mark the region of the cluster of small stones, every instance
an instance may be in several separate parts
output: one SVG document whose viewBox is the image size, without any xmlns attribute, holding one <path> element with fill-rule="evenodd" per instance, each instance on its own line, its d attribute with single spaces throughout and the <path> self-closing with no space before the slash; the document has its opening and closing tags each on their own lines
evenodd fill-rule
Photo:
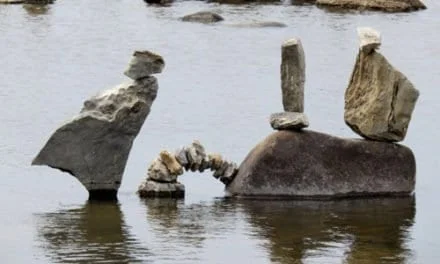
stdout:
<svg viewBox="0 0 440 264">
<path fill-rule="evenodd" d="M 304 94 L 305 72 L 305 57 L 303 48 L 300 39 L 296 38 L 292 38 L 284 42 L 282 46 L 281 77 L 282 101 L 285 112 L 275 113 L 270 116 L 270 123 L 273 129 L 278 130 L 300 130 L 309 126 L 308 118 L 304 113 Z"/>
<path fill-rule="evenodd" d="M 149 167 L 146 180 L 141 183 L 138 189 L 138 193 L 140 197 L 168 197 L 183 198 L 185 193 L 185 186 L 177 181 L 177 177 L 183 174 L 185 170 L 195 172 L 197 171 L 202 172 L 209 169 L 213 172 L 213 177 L 220 180 L 223 184 L 228 185 L 234 178 L 238 171 L 238 166 L 236 163 L 224 160 L 220 154 L 207 154 L 204 147 L 199 141 L 195 140 L 191 145 L 179 148 L 173 154 L 165 150 L 160 152 L 159 157 L 154 160 Z"/>
</svg>

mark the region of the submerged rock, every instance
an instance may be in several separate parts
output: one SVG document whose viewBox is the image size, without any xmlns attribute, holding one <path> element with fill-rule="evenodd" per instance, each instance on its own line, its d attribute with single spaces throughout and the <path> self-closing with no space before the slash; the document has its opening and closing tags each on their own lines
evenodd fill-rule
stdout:
<svg viewBox="0 0 440 264">
<path fill-rule="evenodd" d="M 324 6 L 341 8 L 346 9 L 372 10 L 377 10 L 387 12 L 406 12 L 418 10 L 422 9 L 426 9 L 425 4 L 420 0 L 317 0 L 316 3 L 319 6 Z"/>
<path fill-rule="evenodd" d="M 394 196 L 409 195 L 413 193 L 415 185 L 415 172 L 416 166 L 414 156 L 410 149 L 401 145 L 391 143 L 339 138 L 326 134 L 304 130 L 302 131 L 278 131 L 270 135 L 255 147 L 248 155 L 242 163 L 234 180 L 227 186 L 226 190 L 230 195 L 239 196 L 267 196 L 307 198 L 317 199 L 326 198 L 376 196 L 389 195 Z"/>
<path fill-rule="evenodd" d="M 255 22 L 248 22 L 244 23 L 230 24 L 229 26 L 235 27 L 252 28 L 265 28 L 269 27 L 280 28 L 287 27 L 287 25 L 281 22 L 271 21 L 259 21 Z"/>
<path fill-rule="evenodd" d="M 27 2 L 24 0 L 0 0 L 0 4 L 21 4 Z"/>
<path fill-rule="evenodd" d="M 401 141 L 405 138 L 413 110 L 419 95 L 418 91 L 408 79 L 391 65 L 384 56 L 374 50 L 369 53 L 360 51 L 357 57 L 356 63 L 348 86 L 345 93 L 345 109 L 344 118 L 346 123 L 353 131 L 366 138 L 375 140 L 396 142 Z"/>
<path fill-rule="evenodd" d="M 276 113 L 271 115 L 270 118 L 270 123 L 273 129 L 280 130 L 299 130 L 303 128 L 305 128 L 309 126 L 308 118 L 307 117 L 304 113 L 290 112 L 282 112 L 280 113 Z"/>
<path fill-rule="evenodd" d="M 108 195 L 107 199 L 114 199 L 120 186 L 127 159 L 134 139 L 137 135 L 150 111 L 151 106 L 157 95 L 158 85 L 155 77 L 149 76 L 142 79 L 125 83 L 104 92 L 84 102 L 84 106 L 79 114 L 56 130 L 39 153 L 32 162 L 32 165 L 46 165 L 69 173 L 78 179 L 90 193 L 90 198 L 95 199 L 93 193 Z"/>
<path fill-rule="evenodd" d="M 193 14 L 187 15 L 181 18 L 182 21 L 189 22 L 209 23 L 213 23 L 223 21 L 224 19 L 223 17 L 218 14 L 211 12 L 206 11 L 202 11 Z"/>
</svg>

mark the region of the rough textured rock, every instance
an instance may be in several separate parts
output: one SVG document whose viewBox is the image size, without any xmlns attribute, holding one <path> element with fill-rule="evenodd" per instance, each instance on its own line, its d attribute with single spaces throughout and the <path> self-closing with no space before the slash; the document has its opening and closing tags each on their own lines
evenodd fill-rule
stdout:
<svg viewBox="0 0 440 264">
<path fill-rule="evenodd" d="M 215 154 L 210 154 L 208 155 L 210 160 L 211 160 L 211 170 L 217 170 L 221 168 L 223 161 L 223 159 L 221 155 L 219 154 L 213 153 Z"/>
<path fill-rule="evenodd" d="M 200 11 L 202 12 L 199 12 L 182 17 L 182 21 L 189 22 L 209 23 L 213 23 L 225 20 L 220 15 L 212 12 L 204 11 Z"/>
<path fill-rule="evenodd" d="M 172 174 L 169 170 L 165 164 L 161 159 L 162 158 L 158 158 L 153 161 L 148 169 L 148 171 L 147 175 L 148 175 L 147 179 L 156 181 L 161 182 L 176 182 L 178 174 Z"/>
<path fill-rule="evenodd" d="M 283 112 L 281 113 L 275 113 L 270 116 L 270 123 L 272 127 L 273 128 L 277 130 L 299 130 L 303 128 L 305 128 L 309 126 L 308 118 L 307 117 L 304 113 L 288 112 Z"/>
<path fill-rule="evenodd" d="M 326 6 L 347 9 L 372 10 L 377 10 L 387 12 L 406 12 L 413 11 L 421 9 L 426 9 L 425 4 L 420 0 L 317 0 L 316 3 L 319 6 Z"/>
<path fill-rule="evenodd" d="M 152 74 L 161 73 L 165 65 L 165 63 L 162 57 L 149 51 L 135 51 L 129 63 L 128 67 L 124 72 L 125 75 L 134 80 L 142 79 Z"/>
<path fill-rule="evenodd" d="M 284 110 L 287 112 L 297 112 L 301 113 L 304 112 L 304 94 L 305 72 L 305 57 L 303 48 L 300 39 L 294 38 L 284 42 L 282 46 L 281 76 L 282 99 Z"/>
<path fill-rule="evenodd" d="M 144 197 L 177 198 L 183 198 L 185 194 L 185 189 L 184 185 L 178 182 L 172 183 L 163 183 L 149 180 L 145 180 L 147 181 L 142 182 L 138 189 L 137 193 L 140 197 Z"/>
<path fill-rule="evenodd" d="M 156 96 L 158 88 L 156 77 L 148 77 L 140 80 L 123 84 L 102 93 L 84 102 L 84 106 L 79 114 L 56 130 L 33 161 L 32 165 L 46 165 L 69 173 L 76 177 L 89 191 L 95 190 L 119 190 L 126 162 L 133 142 L 150 111 L 151 106 Z"/>
<path fill-rule="evenodd" d="M 178 149 L 177 149 L 174 154 L 177 161 L 184 167 L 186 167 L 189 163 L 189 162 L 187 158 L 187 149 L 186 147 L 182 147 Z"/>
<path fill-rule="evenodd" d="M 311 131 L 304 130 L 299 132 L 295 131 L 278 131 L 270 135 L 255 147 L 248 155 L 242 163 L 234 180 L 228 185 L 226 190 L 230 195 L 245 196 L 267 196 L 307 198 L 317 199 L 326 198 L 374 196 L 391 195 L 389 196 L 410 195 L 414 192 L 416 165 L 412 151 L 407 147 L 392 143 L 340 138 L 325 134 Z"/>
<path fill-rule="evenodd" d="M 159 153 L 160 158 L 167 168 L 171 174 L 175 175 L 179 175 L 183 174 L 183 168 L 179 162 L 177 160 L 174 155 L 167 151 L 163 151 Z"/>
<path fill-rule="evenodd" d="M 368 27 L 359 27 L 357 30 L 358 36 L 360 40 L 360 50 L 363 52 L 368 54 L 375 50 L 379 48 L 381 44 L 381 33 L 372 28 Z"/>
<path fill-rule="evenodd" d="M 202 165 L 202 162 L 206 155 L 204 147 L 203 147 L 199 141 L 196 140 L 188 147 L 187 152 L 187 158 L 190 164 L 191 164 L 190 168 L 193 172 L 198 170 L 201 165 Z"/>
<path fill-rule="evenodd" d="M 401 141 L 405 138 L 412 113 L 419 95 L 419 93 L 408 79 L 388 62 L 384 56 L 374 50 L 371 54 L 367 54 L 360 52 L 357 57 L 356 63 L 347 89 L 345 93 L 345 109 L 344 118 L 346 123 L 353 131 L 366 138 L 382 141 Z"/>
</svg>

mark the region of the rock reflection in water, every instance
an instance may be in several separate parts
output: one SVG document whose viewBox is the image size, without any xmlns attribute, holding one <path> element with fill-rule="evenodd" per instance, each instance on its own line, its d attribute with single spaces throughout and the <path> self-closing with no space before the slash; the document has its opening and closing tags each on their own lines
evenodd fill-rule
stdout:
<svg viewBox="0 0 440 264">
<path fill-rule="evenodd" d="M 33 16 L 44 15 L 48 13 L 50 9 L 50 5 L 46 5 L 28 4 L 23 4 L 23 7 L 27 13 L 31 16 Z"/>
<path fill-rule="evenodd" d="M 77 209 L 65 210 L 37 215 L 38 238 L 40 246 L 52 263 L 145 263 L 144 259 L 150 255 L 146 248 L 142 248 L 138 241 L 135 240 L 129 232 L 124 220 L 119 204 L 113 203 L 87 203 L 82 207 Z"/>
<path fill-rule="evenodd" d="M 409 230 L 413 223 L 415 214 L 415 198 L 390 198 L 388 199 L 368 199 L 333 201 L 240 201 L 241 206 L 248 215 L 249 221 L 256 229 L 256 234 L 267 240 L 272 262 L 281 263 L 341 263 L 341 259 L 346 263 L 405 263 L 411 258 L 411 252 L 405 244 L 409 238 Z"/>
</svg>

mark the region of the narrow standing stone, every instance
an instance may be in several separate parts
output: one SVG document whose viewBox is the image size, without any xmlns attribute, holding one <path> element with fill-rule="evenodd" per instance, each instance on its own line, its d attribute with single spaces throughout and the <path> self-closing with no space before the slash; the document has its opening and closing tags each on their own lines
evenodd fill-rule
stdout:
<svg viewBox="0 0 440 264">
<path fill-rule="evenodd" d="M 282 94 L 282 98 L 284 110 L 288 112 L 296 112 L 300 113 L 304 112 L 304 94 L 305 72 L 305 57 L 302 45 L 300 39 L 294 38 L 284 42 L 282 46 L 281 78 Z"/>
</svg>

